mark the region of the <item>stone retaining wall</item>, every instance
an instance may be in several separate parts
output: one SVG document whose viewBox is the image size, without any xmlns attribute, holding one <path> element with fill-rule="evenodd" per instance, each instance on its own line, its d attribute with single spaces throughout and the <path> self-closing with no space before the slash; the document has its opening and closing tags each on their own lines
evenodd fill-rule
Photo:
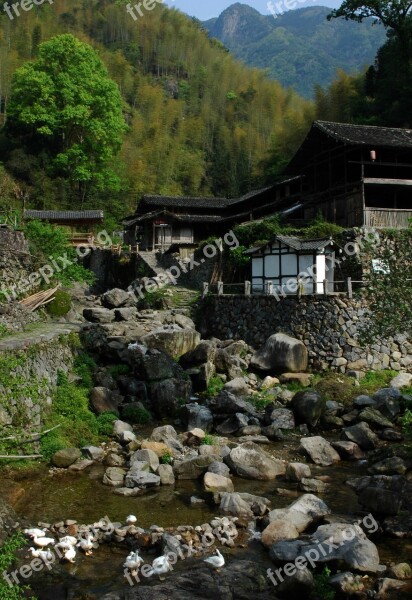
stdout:
<svg viewBox="0 0 412 600">
<path fill-rule="evenodd" d="M 208 296 L 199 311 L 200 319 L 198 327 L 204 337 L 216 337 L 220 339 L 242 339 L 255 348 L 260 347 L 271 334 L 281 331 L 287 333 L 303 341 L 308 349 L 311 368 L 315 370 L 332 370 L 344 373 L 348 370 L 412 369 L 412 345 L 405 335 L 400 334 L 394 338 L 378 341 L 370 347 L 362 348 L 358 341 L 360 329 L 367 324 L 367 309 L 360 300 L 334 296 L 322 297 L 285 298 L 278 301 L 275 297 L 259 295 L 246 296 L 234 295 Z"/>
</svg>

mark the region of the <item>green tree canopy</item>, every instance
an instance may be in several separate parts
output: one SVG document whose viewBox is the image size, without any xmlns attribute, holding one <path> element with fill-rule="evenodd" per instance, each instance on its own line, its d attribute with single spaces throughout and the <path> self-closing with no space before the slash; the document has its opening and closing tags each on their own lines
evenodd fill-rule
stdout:
<svg viewBox="0 0 412 600">
<path fill-rule="evenodd" d="M 45 152 L 50 161 L 50 174 L 68 179 L 83 199 L 91 187 L 111 189 L 116 187 L 116 179 L 108 165 L 120 148 L 126 127 L 122 113 L 122 100 L 117 84 L 109 78 L 107 69 L 93 48 L 69 34 L 63 34 L 39 45 L 37 60 L 25 64 L 15 72 L 12 83 L 12 90 L 7 123 L 7 132 L 14 137 L 23 139 L 32 151 Z"/>
<path fill-rule="evenodd" d="M 406 21 L 412 9 L 412 1 L 408 0 L 370 0 L 366 2 L 359 0 L 344 0 L 340 8 L 333 10 L 328 17 L 328 19 L 343 17 L 347 20 L 351 20 L 361 22 L 366 18 L 375 17 L 387 28 L 391 28 L 399 34 L 402 32 Z"/>
</svg>

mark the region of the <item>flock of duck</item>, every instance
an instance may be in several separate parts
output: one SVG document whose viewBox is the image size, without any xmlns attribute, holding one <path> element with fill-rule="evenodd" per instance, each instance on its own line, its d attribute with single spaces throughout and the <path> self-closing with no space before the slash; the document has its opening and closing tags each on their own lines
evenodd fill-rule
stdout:
<svg viewBox="0 0 412 600">
<path fill-rule="evenodd" d="M 62 560 L 71 563 L 75 563 L 76 553 L 76 548 L 78 548 L 87 556 L 92 555 L 95 541 L 97 541 L 91 532 L 87 533 L 85 537 L 81 536 L 80 539 L 71 535 L 66 535 L 57 541 L 53 538 L 46 536 L 46 529 L 34 528 L 30 528 L 23 531 L 32 541 L 37 548 L 30 547 L 29 551 L 33 557 L 41 559 L 44 563 L 53 562 L 54 558 L 49 546 L 54 546 L 62 551 Z M 154 559 L 151 566 L 145 572 L 145 577 L 150 577 L 157 574 L 162 581 L 166 573 L 173 570 L 169 556 L 166 554 Z M 127 557 L 123 567 L 129 570 L 132 576 L 136 577 L 140 566 L 144 563 L 144 559 L 139 555 L 139 551 L 131 551 Z M 218 549 L 216 549 L 216 554 L 204 559 L 205 563 L 218 572 L 225 564 L 225 559 Z M 137 522 L 137 518 L 133 515 L 129 515 L 126 519 L 127 525 L 133 525 Z"/>
</svg>

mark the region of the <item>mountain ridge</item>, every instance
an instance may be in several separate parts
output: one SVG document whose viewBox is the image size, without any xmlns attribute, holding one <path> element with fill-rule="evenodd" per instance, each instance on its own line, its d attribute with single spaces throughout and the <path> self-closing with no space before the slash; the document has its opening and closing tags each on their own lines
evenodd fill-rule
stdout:
<svg viewBox="0 0 412 600">
<path fill-rule="evenodd" d="M 271 78 L 276 79 L 285 86 L 294 88 L 298 93 L 307 98 L 313 96 L 314 85 L 328 86 L 334 78 L 338 68 L 350 73 L 361 70 L 374 62 L 378 48 L 385 42 L 386 36 L 383 26 L 367 21 L 361 24 L 343 20 L 327 21 L 326 17 L 330 12 L 329 8 L 318 6 L 305 7 L 289 11 L 279 16 L 263 15 L 247 4 L 235 3 L 228 7 L 217 17 L 201 23 L 211 37 L 215 37 L 227 47 L 235 57 L 244 61 L 248 66 L 265 69 Z"/>
</svg>

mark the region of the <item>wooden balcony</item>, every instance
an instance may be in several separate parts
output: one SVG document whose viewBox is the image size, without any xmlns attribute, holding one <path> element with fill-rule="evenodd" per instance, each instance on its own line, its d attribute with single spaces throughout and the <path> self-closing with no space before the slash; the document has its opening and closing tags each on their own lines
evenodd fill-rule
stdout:
<svg viewBox="0 0 412 600">
<path fill-rule="evenodd" d="M 410 225 L 409 219 L 412 219 L 412 210 L 400 209 L 373 208 L 369 207 L 364 209 L 364 225 L 368 227 L 382 228 L 407 229 Z"/>
</svg>

